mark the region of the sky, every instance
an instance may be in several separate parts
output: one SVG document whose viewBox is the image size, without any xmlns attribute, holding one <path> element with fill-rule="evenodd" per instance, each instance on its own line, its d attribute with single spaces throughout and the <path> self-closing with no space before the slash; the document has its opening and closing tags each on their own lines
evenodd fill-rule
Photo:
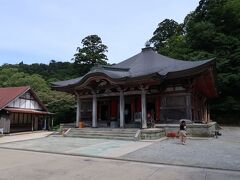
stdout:
<svg viewBox="0 0 240 180">
<path fill-rule="evenodd" d="M 81 47 L 81 40 L 88 35 L 96 34 L 101 38 L 103 43 L 108 46 L 108 52 L 107 54 L 109 63 L 117 63 L 126 59 L 140 52 L 146 41 L 150 39 L 158 24 L 166 18 L 175 20 L 180 23 L 184 20 L 185 16 L 197 7 L 199 0 L 0 0 L 0 65 L 6 63 L 11 64 L 15 64 L 22 61 L 27 64 L 38 63 L 48 63 L 52 60 L 61 61 L 70 61 L 76 51 L 76 47 Z"/>
</svg>

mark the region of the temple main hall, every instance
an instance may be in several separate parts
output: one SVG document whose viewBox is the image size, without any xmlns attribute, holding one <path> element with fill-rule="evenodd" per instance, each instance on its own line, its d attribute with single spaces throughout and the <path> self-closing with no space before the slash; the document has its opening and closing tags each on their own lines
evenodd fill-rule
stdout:
<svg viewBox="0 0 240 180">
<path fill-rule="evenodd" d="M 74 79 L 52 83 L 52 88 L 56 90 L 70 93 L 75 95 L 77 101 L 76 120 L 76 126 L 78 127 L 81 121 L 85 126 L 94 127 L 129 128 L 133 127 L 138 128 L 146 128 L 151 126 L 151 124 L 178 124 L 180 119 L 187 119 L 193 122 L 202 123 L 206 123 L 210 121 L 210 113 L 208 104 L 208 100 L 217 96 L 214 78 L 215 61 L 213 59 L 197 61 L 191 61 L 179 60 L 164 56 L 155 52 L 150 46 L 146 46 L 141 52 L 117 64 L 110 66 L 106 66 L 100 65 L 93 68 L 88 73 L 81 77 Z"/>
</svg>

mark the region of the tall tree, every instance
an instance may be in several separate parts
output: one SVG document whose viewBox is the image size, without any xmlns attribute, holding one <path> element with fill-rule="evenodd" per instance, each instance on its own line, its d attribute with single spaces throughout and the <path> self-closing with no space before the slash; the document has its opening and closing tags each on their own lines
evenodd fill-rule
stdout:
<svg viewBox="0 0 240 180">
<path fill-rule="evenodd" d="M 174 35 L 179 35 L 183 33 L 182 25 L 177 23 L 177 22 L 171 19 L 166 19 L 159 23 L 157 29 L 154 31 L 153 36 L 150 40 L 154 45 L 154 46 L 158 51 L 159 49 L 159 48 L 163 47 L 167 39 Z"/>
<path fill-rule="evenodd" d="M 92 67 L 95 65 L 100 64 L 104 65 L 107 64 L 107 56 L 104 54 L 109 51 L 106 49 L 108 49 L 106 45 L 102 43 L 102 41 L 100 37 L 96 35 L 89 35 L 82 40 L 82 47 L 78 47 L 77 50 L 76 54 L 74 54 L 74 58 L 73 59 L 75 64 L 78 65 L 83 65 L 81 66 L 77 66 L 81 68 L 86 68 L 85 72 L 86 71 L 87 71 Z"/>
</svg>

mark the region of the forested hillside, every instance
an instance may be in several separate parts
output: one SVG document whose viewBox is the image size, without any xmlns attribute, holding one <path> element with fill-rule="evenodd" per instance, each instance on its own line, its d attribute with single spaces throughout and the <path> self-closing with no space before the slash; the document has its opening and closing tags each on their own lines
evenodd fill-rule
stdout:
<svg viewBox="0 0 240 180">
<path fill-rule="evenodd" d="M 196 60 L 215 58 L 216 62 L 216 83 L 219 95 L 219 97 L 211 102 L 211 106 L 212 118 L 220 122 L 231 123 L 240 123 L 240 0 L 200 0 L 199 5 L 196 10 L 187 15 L 183 23 L 179 24 L 173 20 L 167 19 L 160 23 L 155 31 L 151 40 L 156 50 L 160 53 L 177 59 Z"/>
<path fill-rule="evenodd" d="M 97 64 L 107 64 L 107 56 L 103 53 L 107 52 L 107 46 L 102 43 L 101 38 L 96 35 L 90 35 L 82 40 L 82 47 L 78 47 L 76 52 L 73 56 L 72 62 L 59 62 L 51 60 L 49 64 L 38 64 L 36 63 L 28 65 L 21 62 L 18 64 L 5 64 L 0 67 L 0 87 L 21 86 L 30 85 L 44 103 L 49 110 L 51 112 L 55 113 L 55 125 L 60 123 L 69 122 L 73 122 L 75 119 L 75 115 L 76 105 L 75 101 L 74 96 L 66 93 L 51 90 L 51 82 L 70 79 L 75 78 L 81 76 L 89 71 L 91 67 Z"/>
<path fill-rule="evenodd" d="M 240 77 L 240 0 L 201 0 L 196 10 L 187 15 L 183 23 L 178 23 L 173 20 L 167 19 L 159 23 L 150 40 L 153 44 L 155 50 L 162 54 L 179 59 L 196 61 L 204 59 L 215 58 L 216 62 L 216 83 L 219 94 L 218 98 L 211 101 L 212 118 L 220 122 L 231 123 L 240 123 Z M 5 64 L 0 67 L 0 86 L 4 87 L 8 86 L 31 85 L 33 89 L 46 104 L 49 110 L 56 113 L 57 122 L 61 122 L 74 120 L 74 114 L 75 104 L 73 96 L 50 90 L 50 82 L 74 78 L 82 75 L 89 71 L 91 67 L 97 64 L 107 64 L 107 57 L 104 52 L 107 52 L 107 46 L 102 43 L 101 39 L 96 35 L 92 35 L 83 39 L 82 43 L 82 47 L 77 48 L 76 54 L 74 54 L 71 62 L 58 62 L 53 60 L 48 64 L 34 64 L 28 65 L 21 62 L 15 65 Z"/>
</svg>

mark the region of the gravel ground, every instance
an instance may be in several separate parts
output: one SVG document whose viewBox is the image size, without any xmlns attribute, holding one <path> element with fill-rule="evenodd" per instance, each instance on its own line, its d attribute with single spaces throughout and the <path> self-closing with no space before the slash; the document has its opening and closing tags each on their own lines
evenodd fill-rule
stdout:
<svg viewBox="0 0 240 180">
<path fill-rule="evenodd" d="M 216 168 L 232 170 L 240 170 L 240 127 L 224 127 L 222 131 L 222 135 L 217 139 L 210 138 L 206 139 L 189 139 L 186 145 L 181 144 L 178 139 L 168 139 L 164 141 L 155 143 L 151 145 L 146 147 L 130 153 L 123 156 L 120 158 L 134 160 L 139 160 L 147 162 L 163 163 L 170 164 L 184 165 L 201 167 Z"/>
</svg>

